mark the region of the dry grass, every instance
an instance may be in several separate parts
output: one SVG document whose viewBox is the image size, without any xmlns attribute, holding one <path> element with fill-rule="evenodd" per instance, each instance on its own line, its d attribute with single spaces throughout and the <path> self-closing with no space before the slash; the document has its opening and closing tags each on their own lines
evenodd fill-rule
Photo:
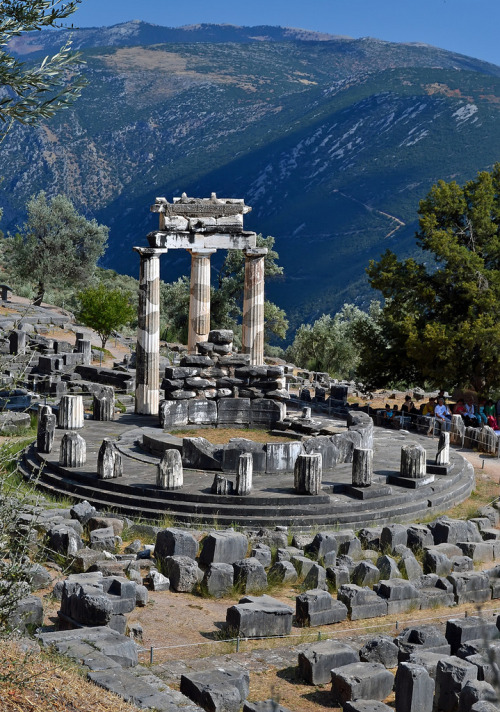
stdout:
<svg viewBox="0 0 500 712">
<path fill-rule="evenodd" d="M 272 434 L 267 430 L 244 428 L 240 429 L 234 428 L 201 428 L 197 429 L 181 429 L 170 431 L 170 434 L 180 437 L 202 437 L 214 444 L 227 444 L 233 438 L 243 438 L 262 443 L 273 442 L 291 442 L 296 440 L 296 438 Z"/>
<path fill-rule="evenodd" d="M 2 641 L 0 656 L 0 709 L 4 712 L 137 712 L 138 708 L 125 702 L 119 697 L 96 686 L 85 679 L 76 665 L 66 659 L 43 651 L 24 653 L 15 641 Z"/>
</svg>

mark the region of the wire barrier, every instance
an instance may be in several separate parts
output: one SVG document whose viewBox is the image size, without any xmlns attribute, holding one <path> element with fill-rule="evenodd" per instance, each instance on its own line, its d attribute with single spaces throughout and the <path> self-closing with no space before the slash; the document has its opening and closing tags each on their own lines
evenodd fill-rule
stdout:
<svg viewBox="0 0 500 712">
<path fill-rule="evenodd" d="M 174 650 L 186 648 L 200 648 L 204 646 L 211 646 L 221 644 L 234 644 L 236 653 L 241 652 L 241 647 L 244 642 L 251 641 L 302 639 L 310 637 L 317 641 L 329 639 L 343 635 L 349 635 L 360 631 L 366 633 L 367 628 L 374 629 L 392 628 L 397 632 L 400 628 L 401 623 L 397 620 L 388 622 L 371 624 L 367 618 L 365 625 L 359 627 L 338 629 L 326 632 L 321 630 L 280 636 L 262 636 L 248 637 L 238 636 L 221 640 L 215 640 L 193 643 L 189 643 L 167 646 L 151 646 L 147 648 L 138 648 L 138 654 L 149 654 L 149 664 L 154 664 L 156 652 L 167 650 Z M 449 614 L 415 619 L 403 620 L 404 627 L 408 627 L 412 624 L 443 620 L 456 619 L 461 617 L 466 618 L 471 615 L 471 611 L 467 610 L 462 614 Z M 495 616 L 500 614 L 500 608 L 480 608 L 479 615 L 488 614 Z M 479 613 L 476 609 L 475 614 Z"/>
</svg>

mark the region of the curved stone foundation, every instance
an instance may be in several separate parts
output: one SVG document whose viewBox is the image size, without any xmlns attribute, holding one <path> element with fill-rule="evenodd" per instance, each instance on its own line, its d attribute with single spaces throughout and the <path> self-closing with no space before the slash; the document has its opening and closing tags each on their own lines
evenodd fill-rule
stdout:
<svg viewBox="0 0 500 712">
<path fill-rule="evenodd" d="M 181 490 L 161 490 L 156 485 L 156 476 L 161 454 L 154 455 L 142 448 L 143 435 L 150 437 L 154 429 L 150 427 L 145 431 L 136 425 L 144 422 L 144 418 L 134 420 L 124 415 L 112 423 L 87 421 L 83 433 L 88 445 L 88 458 L 84 467 L 67 469 L 58 464 L 56 455 L 62 433 L 57 430 L 53 453 L 44 454 L 31 447 L 26 453 L 22 467 L 27 478 L 40 472 L 40 463 L 44 465 L 39 485 L 47 491 L 72 495 L 77 500 L 87 499 L 102 511 L 112 509 L 130 516 L 141 516 L 158 520 L 168 515 L 187 525 L 237 525 L 251 527 L 286 525 L 296 529 L 307 529 L 319 526 L 350 527 L 355 528 L 394 521 L 407 522 L 446 510 L 466 498 L 474 487 L 473 469 L 456 450 L 450 453 L 450 465 L 445 474 L 436 474 L 432 482 L 410 492 L 398 481 L 401 446 L 416 439 L 403 434 L 376 428 L 371 436 L 373 440 L 373 483 L 371 487 L 357 489 L 352 487 L 352 464 L 346 457 L 333 468 L 324 468 L 321 492 L 316 495 L 298 495 L 293 490 L 293 473 L 289 470 L 270 472 L 253 472 L 252 491 L 245 496 L 211 494 L 214 470 L 184 468 L 184 484 Z M 123 476 L 118 479 L 102 480 L 97 477 L 97 453 L 103 437 L 119 433 L 117 446 L 123 456 Z M 371 431 L 371 424 L 363 428 L 357 417 L 341 435 L 336 441 L 348 448 L 354 439 L 361 444 Z M 419 441 L 426 446 L 428 467 L 434 462 L 437 441 L 423 438 Z M 324 444 L 323 436 L 296 443 L 305 450 Z M 236 484 L 237 458 L 232 469 L 222 470 L 223 476 Z M 172 435 L 170 446 L 179 448 L 180 444 Z M 152 427 L 155 419 L 150 418 L 145 421 Z M 387 485 L 391 477 L 396 484 Z M 165 437 L 158 429 L 158 436 Z"/>
</svg>

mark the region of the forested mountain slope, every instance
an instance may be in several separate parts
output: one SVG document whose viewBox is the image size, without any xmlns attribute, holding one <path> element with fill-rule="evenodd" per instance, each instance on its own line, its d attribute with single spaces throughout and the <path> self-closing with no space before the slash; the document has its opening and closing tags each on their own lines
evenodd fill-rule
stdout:
<svg viewBox="0 0 500 712">
<path fill-rule="evenodd" d="M 17 127 L 1 147 L 3 230 L 19 225 L 27 197 L 40 189 L 68 194 L 79 209 L 112 227 L 105 265 L 137 276 L 139 259 L 132 251 L 158 223 L 148 209 L 157 194 L 170 198 L 185 190 L 188 194 L 244 197 L 253 210 L 246 218 L 246 228 L 273 235 L 287 278 L 269 287 L 270 296 L 290 313 L 294 324 L 339 307 L 346 299 L 364 304 L 370 297 L 363 271 L 368 261 L 389 246 L 401 255 L 413 251 L 418 202 L 438 178 L 463 182 L 480 170 L 490 169 L 500 156 L 500 67 L 425 45 L 393 44 L 369 38 L 354 40 L 279 28 L 241 28 L 207 25 L 176 29 L 131 22 L 117 27 L 75 31 L 74 42 L 81 50 L 89 85 L 77 105 L 36 130 Z M 16 50 L 25 61 L 58 48 L 68 32 L 39 33 L 16 43 Z M 162 278 L 169 280 L 188 271 L 188 254 L 172 251 L 162 259 Z"/>
</svg>

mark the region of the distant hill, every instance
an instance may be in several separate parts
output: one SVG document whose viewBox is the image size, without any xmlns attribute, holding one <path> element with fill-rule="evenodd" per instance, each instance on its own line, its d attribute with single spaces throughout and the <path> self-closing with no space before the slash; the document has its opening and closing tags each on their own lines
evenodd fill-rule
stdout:
<svg viewBox="0 0 500 712">
<path fill-rule="evenodd" d="M 268 294 L 290 313 L 294 325 L 340 307 L 345 300 L 366 304 L 371 296 L 363 273 L 368 261 L 389 247 L 400 254 L 413 254 L 418 202 L 439 178 L 463 182 L 500 159 L 500 67 L 426 45 L 389 43 L 370 38 L 356 39 L 334 37 L 285 28 L 201 25 L 190 28 L 165 28 L 140 22 L 132 22 L 110 28 L 75 30 L 73 43 L 82 51 L 89 86 L 76 106 L 35 131 L 16 127 L 0 150 L 2 183 L 3 230 L 20 222 L 25 199 L 36 190 L 67 193 L 80 209 L 111 226 L 111 238 L 104 265 L 137 276 L 138 260 L 131 246 L 145 243 L 145 234 L 156 227 L 157 217 L 148 212 L 155 197 L 188 194 L 244 197 L 253 210 L 244 221 L 247 227 L 276 237 L 276 246 L 286 273 L 284 281 L 269 285 Z M 25 59 L 57 49 L 68 35 L 66 30 L 34 34 L 16 45 L 16 52 Z M 174 250 L 162 259 L 162 278 L 169 280 L 189 270 L 188 255 Z"/>
</svg>

